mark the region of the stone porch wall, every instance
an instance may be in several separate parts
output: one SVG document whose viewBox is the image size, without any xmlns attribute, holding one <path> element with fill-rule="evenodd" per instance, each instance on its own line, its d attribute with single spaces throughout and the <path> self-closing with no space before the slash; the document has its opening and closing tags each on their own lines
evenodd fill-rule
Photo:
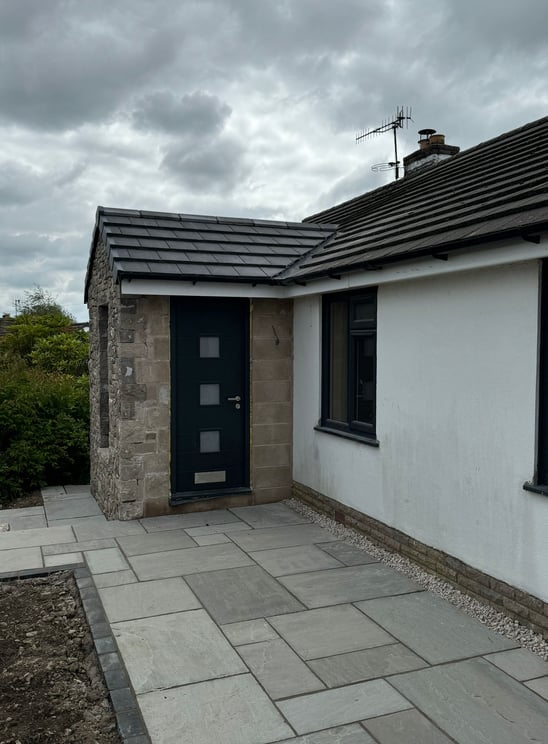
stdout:
<svg viewBox="0 0 548 744">
<path fill-rule="evenodd" d="M 292 400 L 293 328 L 292 300 L 253 299 L 251 310 L 251 477 L 253 492 L 252 504 L 266 503 L 287 498 L 291 495 L 292 472 Z"/>
<path fill-rule="evenodd" d="M 90 344 L 89 374 L 90 388 L 90 473 L 91 491 L 107 516 L 117 516 L 118 499 L 119 443 L 118 431 L 116 424 L 120 417 L 120 396 L 118 390 L 119 366 L 116 362 L 118 357 L 119 321 L 121 310 L 121 301 L 109 267 L 104 246 L 100 242 L 96 247 L 88 293 L 88 305 L 90 320 L 89 340 Z M 107 367 L 108 377 L 107 390 L 109 429 L 109 447 L 102 446 L 101 421 L 101 343 L 99 327 L 100 307 L 108 307 L 107 348 Z"/>
<path fill-rule="evenodd" d="M 128 519 L 142 516 L 145 503 L 161 495 L 165 498 L 170 493 L 170 390 L 169 297 L 121 297 L 112 277 L 103 245 L 97 244 L 88 296 L 90 319 L 90 430 L 91 490 L 106 515 L 112 518 Z M 101 400 L 99 315 L 101 306 L 108 307 L 108 342 L 106 351 L 108 372 L 108 409 L 109 425 L 108 446 L 104 446 L 101 434 Z"/>
<path fill-rule="evenodd" d="M 401 554 L 418 564 L 427 571 L 452 584 L 467 594 L 498 609 L 538 633 L 548 642 L 548 602 L 497 579 L 444 552 L 415 539 L 403 532 L 297 482 L 293 482 L 293 495 L 316 510 L 326 514 L 338 522 L 356 530 L 387 550 Z"/>
<path fill-rule="evenodd" d="M 118 424 L 119 428 L 120 465 L 118 489 L 119 504 L 118 517 L 122 519 L 142 517 L 149 505 L 159 500 L 163 504 L 169 497 L 171 488 L 170 481 L 170 297 L 148 297 L 123 298 L 119 329 L 121 417 Z"/>
</svg>

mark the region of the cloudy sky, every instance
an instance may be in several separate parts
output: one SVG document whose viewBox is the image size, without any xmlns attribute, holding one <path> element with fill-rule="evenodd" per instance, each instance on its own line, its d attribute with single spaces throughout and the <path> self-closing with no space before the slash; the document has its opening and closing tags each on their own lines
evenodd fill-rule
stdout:
<svg viewBox="0 0 548 744">
<path fill-rule="evenodd" d="M 370 171 L 373 164 L 394 160 L 390 133 L 355 145 L 355 133 L 393 117 L 399 105 L 412 106 L 413 121 L 398 137 L 401 155 L 416 149 L 417 130 L 428 126 L 446 134 L 446 142 L 465 148 L 548 114 L 548 2 L 541 0 L 242 0 L 0 0 L 0 312 L 14 312 L 14 301 L 36 284 L 48 290 L 81 321 L 88 317 L 83 303 L 83 283 L 96 206 L 299 220 L 312 212 L 386 183 L 394 175 Z"/>
</svg>

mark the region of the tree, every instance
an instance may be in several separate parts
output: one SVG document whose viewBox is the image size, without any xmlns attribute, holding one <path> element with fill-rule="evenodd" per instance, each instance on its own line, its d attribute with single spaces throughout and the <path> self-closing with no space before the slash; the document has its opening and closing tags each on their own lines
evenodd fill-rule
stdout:
<svg viewBox="0 0 548 744">
<path fill-rule="evenodd" d="M 89 395 L 87 373 L 88 343 L 87 333 L 73 328 L 74 319 L 46 292 L 38 287 L 26 294 L 20 313 L 9 326 L 6 335 L 0 338 L 0 389 L 0 502 L 6 502 L 33 489 L 49 485 L 85 482 L 89 476 Z"/>
<path fill-rule="evenodd" d="M 74 318 L 61 307 L 50 294 L 37 286 L 34 290 L 25 292 L 25 298 L 22 302 L 20 314 L 14 319 L 2 341 L 3 350 L 23 359 L 28 363 L 47 371 L 55 371 L 76 375 L 87 374 L 88 341 L 87 334 L 83 331 L 73 331 Z"/>
<path fill-rule="evenodd" d="M 81 330 L 68 333 L 58 333 L 46 338 L 39 338 L 35 343 L 29 357 L 32 365 L 45 371 L 62 373 L 75 376 L 86 375 L 88 371 L 88 360 L 89 350 L 87 334 Z"/>
</svg>

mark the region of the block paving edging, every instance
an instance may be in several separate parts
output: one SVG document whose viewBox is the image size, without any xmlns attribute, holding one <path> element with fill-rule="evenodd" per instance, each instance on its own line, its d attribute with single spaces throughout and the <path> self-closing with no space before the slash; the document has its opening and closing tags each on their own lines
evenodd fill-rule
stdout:
<svg viewBox="0 0 548 744">
<path fill-rule="evenodd" d="M 135 693 L 124 665 L 94 582 L 88 568 L 81 563 L 34 569 L 30 569 L 7 573 L 0 573 L 0 582 L 38 578 L 44 578 L 56 573 L 69 572 L 74 577 L 87 623 L 92 637 L 98 662 L 111 702 L 121 740 L 125 744 L 151 744 Z"/>
<path fill-rule="evenodd" d="M 540 635 L 548 642 L 548 603 L 537 597 L 521 590 L 477 569 L 447 553 L 414 539 L 405 533 L 359 511 L 343 504 L 304 485 L 294 481 L 292 490 L 293 496 L 317 511 L 325 514 L 338 522 L 363 534 L 381 547 L 404 556 L 417 564 L 425 570 L 452 584 L 465 593 L 503 612 Z"/>
</svg>

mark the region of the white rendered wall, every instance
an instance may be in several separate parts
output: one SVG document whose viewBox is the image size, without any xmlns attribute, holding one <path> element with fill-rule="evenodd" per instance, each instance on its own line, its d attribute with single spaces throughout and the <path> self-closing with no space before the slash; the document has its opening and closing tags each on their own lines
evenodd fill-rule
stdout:
<svg viewBox="0 0 548 744">
<path fill-rule="evenodd" d="M 314 430 L 320 415 L 320 332 L 321 298 L 317 296 L 294 299 L 294 480 L 380 520 L 483 571 L 548 600 L 548 498 L 524 491 L 521 486 L 533 476 L 535 457 L 538 290 L 538 261 L 522 264 L 384 285 L 378 291 L 377 436 L 381 446 L 376 448 Z"/>
</svg>

